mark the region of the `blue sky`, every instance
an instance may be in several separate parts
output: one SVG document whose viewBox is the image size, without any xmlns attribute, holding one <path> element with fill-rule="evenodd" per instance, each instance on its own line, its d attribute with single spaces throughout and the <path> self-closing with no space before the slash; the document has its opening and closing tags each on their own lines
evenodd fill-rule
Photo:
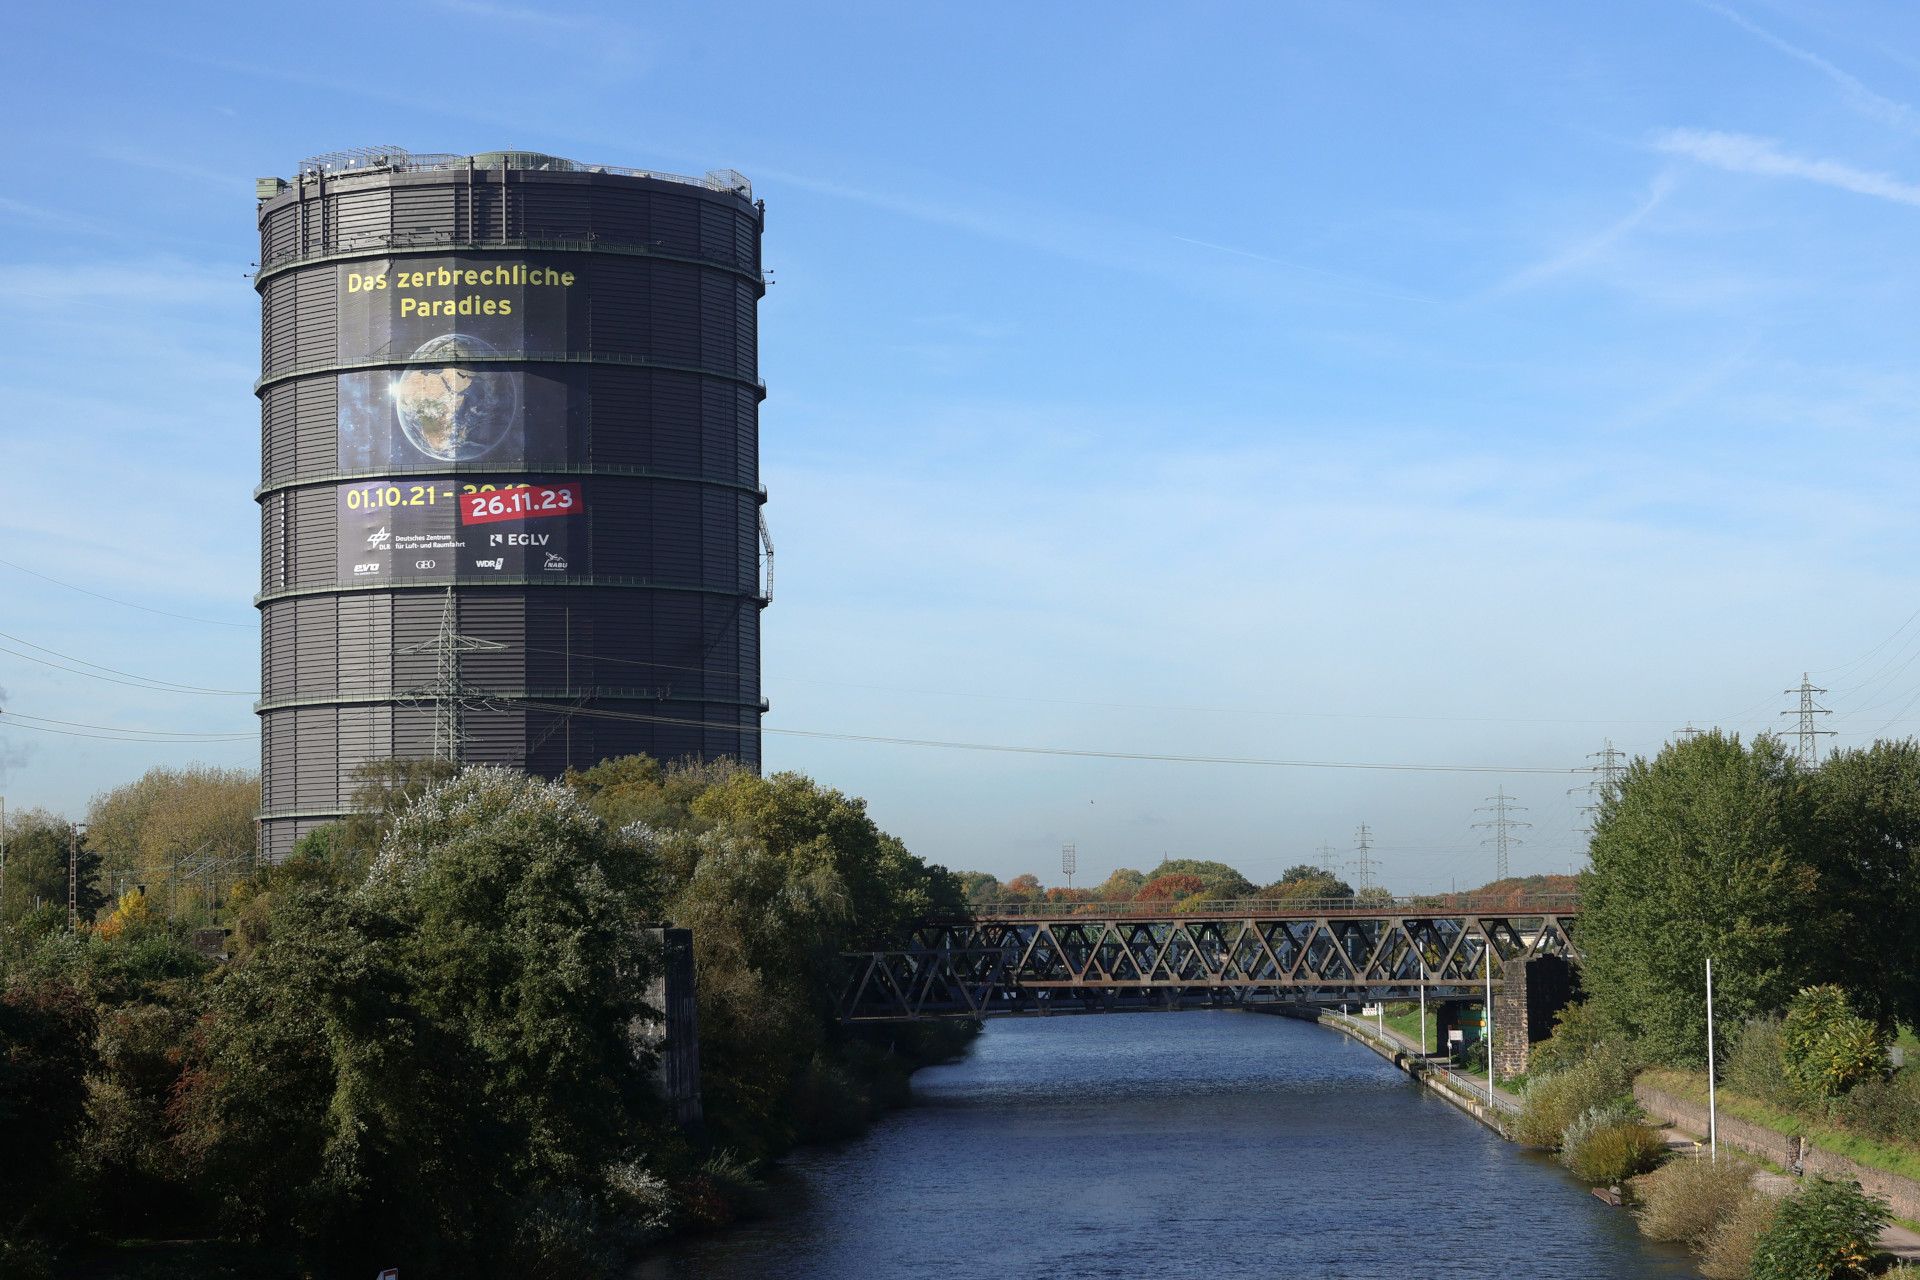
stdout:
<svg viewBox="0 0 1920 1280">
<path fill-rule="evenodd" d="M 26 5 L 0 58 L 11 154 L 0 188 L 0 558 L 156 614 L 0 567 L 0 788 L 11 802 L 77 811 L 91 794 L 160 762 L 252 763 L 249 697 L 128 687 L 26 661 L 49 651 L 202 690 L 254 688 L 258 469 L 252 180 L 324 151 L 371 143 L 453 152 L 514 147 L 678 172 L 737 167 L 767 202 L 763 457 L 779 595 L 764 617 L 769 729 L 1264 760 L 1494 765 L 1514 773 L 1312 770 L 959 751 L 769 733 L 766 758 L 868 798 L 880 823 L 950 865 L 1049 872 L 1074 840 L 1085 880 L 1169 854 L 1224 857 L 1259 879 L 1371 825 L 1389 885 L 1418 890 L 1489 875 L 1474 811 L 1500 785 L 1530 810 L 1517 870 L 1563 870 L 1578 859 L 1576 774 L 1605 740 L 1649 752 L 1683 724 L 1772 727 L 1803 668 L 1828 685 L 1842 744 L 1920 729 L 1915 506 L 1920 192 L 1920 9 L 1824 3 L 538 6 L 405 0 L 328 8 Z M 9 716 L 236 738 L 119 743 L 3 727 Z"/>
</svg>

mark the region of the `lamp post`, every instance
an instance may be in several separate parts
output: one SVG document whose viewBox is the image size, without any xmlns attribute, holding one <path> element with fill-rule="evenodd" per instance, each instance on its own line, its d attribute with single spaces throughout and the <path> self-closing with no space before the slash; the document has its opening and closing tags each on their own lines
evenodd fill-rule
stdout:
<svg viewBox="0 0 1920 1280">
<path fill-rule="evenodd" d="M 1486 991 L 1483 1021 L 1483 1033 L 1485 1044 L 1488 1075 L 1488 1103 L 1490 1111 L 1495 1107 L 1494 1094 L 1496 1070 L 1494 1048 L 1494 1030 L 1493 997 L 1491 982 L 1491 959 L 1493 951 L 1491 936 L 1483 930 Z"/>
<path fill-rule="evenodd" d="M 1419 992 L 1420 1006 L 1420 1050 L 1423 1062 L 1428 1052 L 1427 1045 L 1426 984 L 1426 977 L 1424 965 L 1424 953 L 1418 953 L 1420 982 Z"/>
<path fill-rule="evenodd" d="M 1707 958 L 1706 963 L 1706 997 L 1707 1051 L 1709 1071 L 1709 1126 L 1710 1160 L 1717 1163 L 1717 1092 L 1715 1080 L 1715 1063 L 1712 958 Z"/>
</svg>

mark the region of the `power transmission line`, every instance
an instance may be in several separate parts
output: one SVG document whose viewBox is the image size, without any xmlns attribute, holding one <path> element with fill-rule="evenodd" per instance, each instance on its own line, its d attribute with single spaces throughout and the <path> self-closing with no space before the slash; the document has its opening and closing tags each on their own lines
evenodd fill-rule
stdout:
<svg viewBox="0 0 1920 1280">
<path fill-rule="evenodd" d="M 148 736 L 158 739 L 228 739 L 257 736 L 257 731 L 174 731 L 149 729 L 138 727 L 99 725 L 39 717 L 16 711 L 0 711 L 6 717 L 0 724 L 12 722 L 32 722 L 36 723 L 17 723 L 16 727 L 31 728 L 38 724 L 63 726 L 78 729 L 98 730 L 104 732 Z"/>
<path fill-rule="evenodd" d="M 1496 852 L 1496 882 L 1509 878 L 1509 848 L 1522 842 L 1510 834 L 1513 829 L 1531 827 L 1530 823 L 1510 818 L 1511 813 L 1528 811 L 1523 807 L 1512 804 L 1512 798 L 1506 796 L 1503 787 L 1498 787 L 1495 797 L 1487 798 L 1488 805 L 1475 810 L 1494 814 L 1490 820 L 1471 824 L 1476 829 L 1491 829 L 1493 834 L 1489 841 L 1482 841 L 1483 845 L 1491 842 Z"/>
<path fill-rule="evenodd" d="M 1811 685 L 1809 673 L 1804 672 L 1801 686 L 1784 690 L 1786 694 L 1798 694 L 1798 709 L 1780 712 L 1780 715 L 1797 715 L 1797 756 L 1802 765 L 1812 767 L 1818 764 L 1818 737 L 1823 736 L 1834 736 L 1834 730 L 1816 728 L 1815 716 L 1832 714 L 1830 709 L 1819 706 L 1814 701 L 1814 694 L 1826 694 L 1828 690 Z"/>
<path fill-rule="evenodd" d="M 55 661 L 0 645 L 0 652 L 61 671 L 111 683 L 160 692 L 218 696 L 255 697 L 256 691 L 211 688 L 189 685 L 142 676 L 91 662 L 0 633 L 4 638 L 62 659 Z"/>
<path fill-rule="evenodd" d="M 1561 767 L 1330 761 L 1121 751 L 986 743 L 803 729 L 784 726 L 762 726 L 760 733 L 817 739 L 998 753 L 1157 762 L 1239 765 L 1263 767 L 1427 773 L 1475 773 L 1566 776 L 1579 771 Z M 516 699 L 518 706 L 599 718 L 692 727 L 710 727 L 706 720 L 583 707 L 576 709 L 566 704 Z"/>
<path fill-rule="evenodd" d="M 206 618 L 176 613 L 124 600 L 69 583 L 8 560 L 0 559 L 0 564 L 18 571 L 81 594 L 136 610 L 167 617 L 206 624 L 248 629 L 257 629 L 258 621 L 238 622 Z"/>
</svg>

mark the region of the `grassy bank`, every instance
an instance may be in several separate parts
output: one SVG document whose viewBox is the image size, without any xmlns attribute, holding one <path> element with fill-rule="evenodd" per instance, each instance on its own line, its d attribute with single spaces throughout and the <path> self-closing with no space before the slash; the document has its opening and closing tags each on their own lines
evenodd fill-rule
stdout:
<svg viewBox="0 0 1920 1280">
<path fill-rule="evenodd" d="M 1723 1085 L 1717 1092 L 1717 1106 L 1722 1113 L 1807 1140 L 1818 1147 L 1868 1166 L 1920 1181 L 1920 1150 L 1864 1135 L 1727 1090 Z M 1705 1073 L 1667 1069 L 1645 1071 L 1640 1078 L 1653 1087 L 1703 1106 L 1709 1101 Z"/>
</svg>

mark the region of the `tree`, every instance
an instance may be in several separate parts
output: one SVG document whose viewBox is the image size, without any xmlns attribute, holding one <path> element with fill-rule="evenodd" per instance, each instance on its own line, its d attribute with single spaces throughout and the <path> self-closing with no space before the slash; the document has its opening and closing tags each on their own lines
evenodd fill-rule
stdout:
<svg viewBox="0 0 1920 1280">
<path fill-rule="evenodd" d="M 86 1075 L 95 1066 L 93 1008 L 72 984 L 56 978 L 16 981 L 0 991 L 0 1132 L 7 1135 L 7 1158 L 0 1162 L 0 1240 L 18 1233 L 40 1233 L 66 1225 L 47 1220 L 59 1213 L 62 1188 L 71 1184 L 70 1152 L 84 1120 L 87 1101 Z"/>
<path fill-rule="evenodd" d="M 4 896 L 0 896 L 0 924 L 23 925 L 33 920 L 39 930 L 65 926 L 69 870 L 69 841 L 73 834 L 73 824 L 42 809 L 9 812 L 6 818 L 6 867 Z M 110 900 L 100 887 L 100 858 L 92 835 L 79 841 L 77 906 L 80 919 L 88 922 Z"/>
<path fill-rule="evenodd" d="M 1920 743 L 1910 739 L 1835 753 L 1826 760 L 1812 779 L 1819 839 L 1823 928 L 1828 974 L 1847 989 L 1861 1013 L 1884 1027 L 1898 1021 L 1920 1026 Z"/>
<path fill-rule="evenodd" d="M 867 1113 L 866 1091 L 882 1089 L 924 1042 L 935 1054 L 952 1052 L 952 1038 L 972 1029 L 890 1028 L 882 1051 L 837 1025 L 837 1001 L 844 978 L 840 956 L 845 950 L 896 943 L 919 920 L 962 917 L 968 907 L 961 878 L 922 861 L 873 823 L 863 803 L 794 773 L 762 778 L 734 767 L 660 768 L 639 758 L 610 761 L 568 780 L 598 811 L 632 823 L 625 831 L 644 846 L 659 871 L 666 919 L 693 929 L 704 1103 L 712 1140 L 749 1158 L 775 1154 L 803 1135 L 844 1131 L 845 1112 Z M 998 880 L 979 872 L 968 878 L 974 895 L 999 891 Z M 839 1116 L 821 1114 L 827 1097 L 839 1097 Z"/>
<path fill-rule="evenodd" d="M 1095 901 L 1116 903 L 1131 901 L 1148 878 L 1140 871 L 1125 868 L 1118 868 L 1094 891 Z"/>
<path fill-rule="evenodd" d="M 1206 886 L 1205 881 L 1196 875 L 1185 873 L 1160 874 L 1143 884 L 1133 899 L 1138 902 L 1178 902 L 1202 892 Z"/>
<path fill-rule="evenodd" d="M 1804 925 L 1817 912 L 1817 875 L 1805 851 L 1811 842 L 1809 794 L 1805 778 L 1777 740 L 1763 736 L 1746 747 L 1736 738 L 1713 732 L 1667 746 L 1655 760 L 1634 759 L 1617 789 L 1602 798 L 1591 844 L 1592 869 L 1584 878 L 1578 937 L 1583 956 L 1582 979 L 1593 1009 L 1610 1025 L 1636 1037 L 1651 1060 L 1691 1064 L 1705 1060 L 1704 962 L 1715 959 L 1716 1013 L 1726 1026 L 1781 1007 L 1810 973 L 1813 948 Z"/>
<path fill-rule="evenodd" d="M 1349 899 L 1354 896 L 1354 889 L 1348 883 L 1321 868 L 1308 864 L 1297 864 L 1286 871 L 1279 880 L 1259 890 L 1257 896 L 1262 898 L 1288 900 Z"/>
<path fill-rule="evenodd" d="M 475 768 L 431 791 L 394 822 L 366 879 L 351 887 L 301 885 L 280 902 L 269 937 L 221 980 L 181 1109 L 188 1148 L 222 1187 L 231 1224 L 258 1233 L 297 1232 L 314 1242 L 345 1243 L 343 1262 L 402 1252 L 430 1270 L 513 1273 L 517 1249 L 554 1213 L 567 1217 L 577 1239 L 593 1239 L 593 1210 L 617 1170 L 645 1158 L 653 1098 L 648 1055 L 638 1050 L 632 1028 L 651 1017 L 642 997 L 653 962 L 637 921 L 659 916 L 646 849 L 608 828 L 565 788 L 499 769 Z"/>
<path fill-rule="evenodd" d="M 137 780 L 94 796 L 88 811 L 88 840 L 102 852 L 105 872 L 116 893 L 144 883 L 160 913 L 171 918 L 210 912 L 228 887 L 248 873 L 256 843 L 255 816 L 259 806 L 258 774 L 252 771 L 195 765 L 184 769 L 154 768 Z"/>
<path fill-rule="evenodd" d="M 1156 877 L 1172 874 L 1182 874 L 1197 877 L 1201 882 L 1203 892 L 1213 899 L 1233 899 L 1253 896 L 1254 886 L 1235 868 L 1216 861 L 1185 858 L 1175 858 L 1164 861 L 1155 871 Z"/>
<path fill-rule="evenodd" d="M 963 871 L 956 873 L 963 894 L 969 902 L 985 902 L 998 900 L 1001 889 L 998 879 L 991 873 L 975 871 Z"/>
</svg>

